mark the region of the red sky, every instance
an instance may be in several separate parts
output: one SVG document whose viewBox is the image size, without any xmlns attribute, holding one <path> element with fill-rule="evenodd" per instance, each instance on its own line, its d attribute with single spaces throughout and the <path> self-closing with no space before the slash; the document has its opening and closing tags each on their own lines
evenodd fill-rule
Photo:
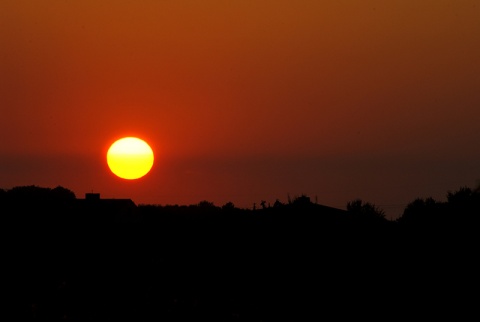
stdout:
<svg viewBox="0 0 480 322">
<path fill-rule="evenodd" d="M 92 190 L 107 198 L 131 198 L 138 204 L 193 204 L 205 199 L 221 205 L 230 200 L 239 207 L 250 207 L 261 200 L 286 202 L 288 197 L 305 194 L 325 205 L 344 208 L 347 202 L 357 198 L 374 203 L 384 209 L 390 217 L 398 215 L 407 203 L 418 197 L 433 197 L 443 201 L 447 191 L 475 185 L 480 175 L 480 5 L 477 0 L 253 1 L 27 1 L 3 0 L 0 4 L 0 188 L 7 189 L 17 185 L 62 186 L 71 189 L 80 198 Z M 115 139 L 129 135 L 139 136 L 151 144 L 156 158 L 152 172 L 138 181 L 125 181 L 112 175 L 106 164 L 106 150 Z"/>
</svg>

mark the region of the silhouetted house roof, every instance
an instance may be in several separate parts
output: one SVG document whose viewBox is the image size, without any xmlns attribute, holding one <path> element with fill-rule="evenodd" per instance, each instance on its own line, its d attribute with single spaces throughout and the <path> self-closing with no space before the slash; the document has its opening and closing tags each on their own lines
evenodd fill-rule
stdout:
<svg viewBox="0 0 480 322">
<path fill-rule="evenodd" d="M 100 193 L 86 193 L 85 195 L 85 199 L 88 200 L 99 200 L 100 198 Z"/>
<path fill-rule="evenodd" d="M 85 216 L 85 219 L 90 219 L 94 221 L 109 222 L 117 223 L 136 222 L 140 220 L 137 210 L 136 204 L 130 199 L 101 199 L 99 193 L 87 193 L 84 199 L 77 199 L 77 208 L 79 211 L 81 216 Z"/>
</svg>

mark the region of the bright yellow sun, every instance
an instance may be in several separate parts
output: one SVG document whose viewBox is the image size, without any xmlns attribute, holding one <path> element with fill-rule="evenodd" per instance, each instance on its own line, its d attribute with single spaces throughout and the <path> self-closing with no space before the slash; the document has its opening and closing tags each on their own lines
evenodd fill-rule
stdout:
<svg viewBox="0 0 480 322">
<path fill-rule="evenodd" d="M 110 169 L 117 176 L 124 179 L 137 179 L 142 177 L 148 173 L 153 166 L 154 156 L 152 149 L 145 141 L 135 137 L 125 137 L 114 142 L 110 147 L 107 153 L 107 162 Z"/>
</svg>

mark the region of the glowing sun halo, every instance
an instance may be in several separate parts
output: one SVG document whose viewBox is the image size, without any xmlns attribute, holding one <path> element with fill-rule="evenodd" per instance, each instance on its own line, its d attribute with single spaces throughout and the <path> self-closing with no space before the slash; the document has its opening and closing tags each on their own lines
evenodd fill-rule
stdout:
<svg viewBox="0 0 480 322">
<path fill-rule="evenodd" d="M 111 171 L 120 178 L 127 179 L 137 179 L 142 177 L 149 172 L 153 165 L 154 157 L 151 147 L 144 141 L 138 138 L 132 137 L 125 137 L 114 142 L 110 147 L 107 153 L 107 163 Z"/>
</svg>

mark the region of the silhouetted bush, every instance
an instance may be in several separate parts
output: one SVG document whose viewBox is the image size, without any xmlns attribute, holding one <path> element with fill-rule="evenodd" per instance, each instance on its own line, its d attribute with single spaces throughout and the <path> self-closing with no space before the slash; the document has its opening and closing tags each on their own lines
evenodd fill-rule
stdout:
<svg viewBox="0 0 480 322">
<path fill-rule="evenodd" d="M 405 225 L 414 225 L 423 226 L 434 223 L 434 222 L 444 220 L 443 216 L 444 216 L 445 207 L 444 203 L 437 202 L 432 198 L 428 198 L 424 199 L 418 198 L 413 201 L 407 205 L 401 217 L 397 219 L 398 222 Z"/>
<path fill-rule="evenodd" d="M 365 202 L 360 199 L 358 199 L 348 202 L 346 207 L 349 214 L 350 219 L 357 223 L 366 223 L 370 224 L 374 223 L 385 222 L 386 220 L 384 211 L 373 204 L 368 202 Z"/>
</svg>

